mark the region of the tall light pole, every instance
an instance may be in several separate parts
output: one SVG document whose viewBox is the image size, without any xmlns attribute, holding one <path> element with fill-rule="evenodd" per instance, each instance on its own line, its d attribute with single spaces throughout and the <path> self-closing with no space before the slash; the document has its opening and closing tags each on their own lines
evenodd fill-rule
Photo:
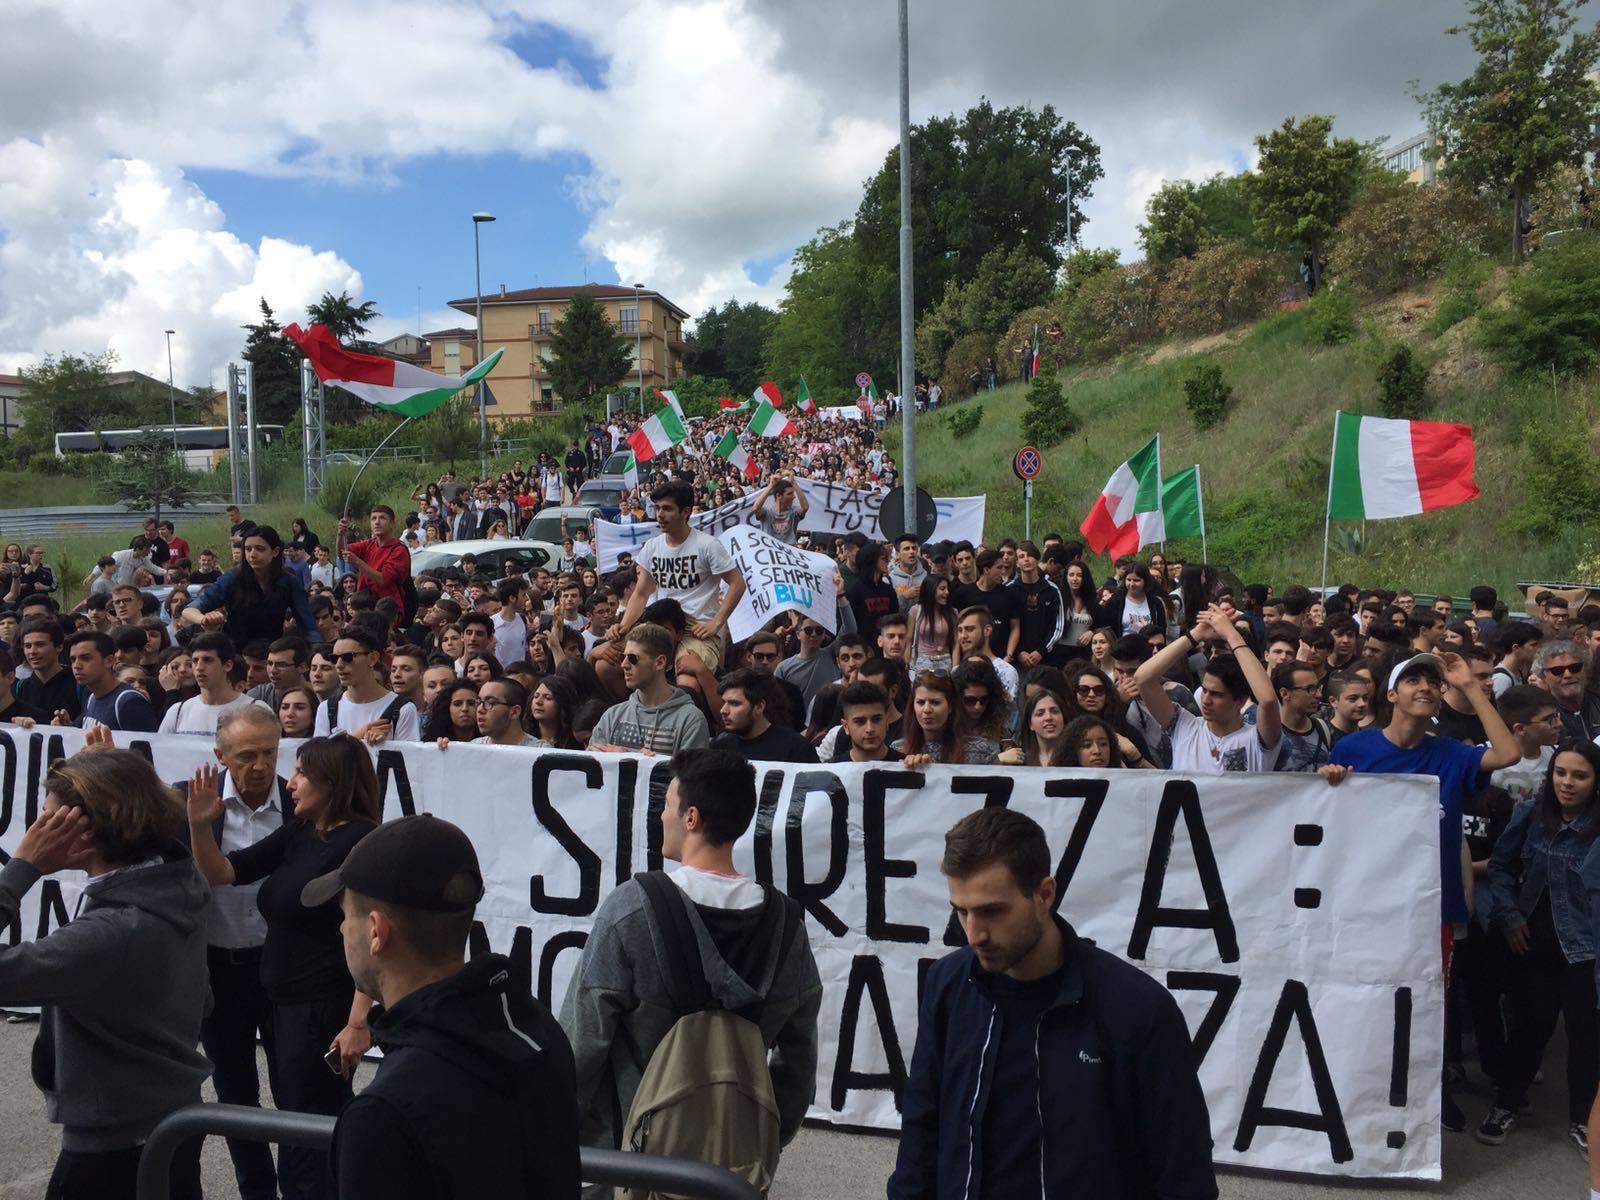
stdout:
<svg viewBox="0 0 1600 1200">
<path fill-rule="evenodd" d="M 174 378 L 171 339 L 176 331 L 168 328 L 165 332 L 169 372 L 169 404 L 171 427 L 171 433 L 175 452 L 179 451 L 179 446 L 176 417 Z"/>
<path fill-rule="evenodd" d="M 635 312 L 636 338 L 636 363 L 638 368 L 640 416 L 643 416 L 645 411 L 644 392 L 644 372 L 642 356 L 642 344 L 641 297 L 643 284 L 636 281 L 633 285 L 636 299 Z"/>
<path fill-rule="evenodd" d="M 474 367 L 483 361 L 483 324 L 479 228 L 481 224 L 492 222 L 497 218 L 487 212 L 474 212 L 472 216 L 474 239 L 476 322 L 476 355 Z M 487 481 L 488 438 L 484 385 L 481 380 L 477 385 L 477 401 L 480 417 L 480 478 Z"/>
<path fill-rule="evenodd" d="M 900 168 L 900 229 L 899 233 L 901 389 L 903 440 L 901 482 L 903 487 L 905 532 L 917 534 L 915 439 L 915 387 L 913 343 L 914 325 L 911 209 L 911 180 L 909 78 L 909 37 L 908 0 L 899 0 Z"/>
</svg>

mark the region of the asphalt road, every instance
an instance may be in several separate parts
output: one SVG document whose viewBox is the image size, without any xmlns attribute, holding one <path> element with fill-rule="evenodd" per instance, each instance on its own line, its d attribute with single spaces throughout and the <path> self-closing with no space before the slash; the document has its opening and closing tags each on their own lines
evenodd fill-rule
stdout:
<svg viewBox="0 0 1600 1200">
<path fill-rule="evenodd" d="M 1558 1040 L 1544 1065 L 1548 1082 L 1532 1091 L 1533 1114 L 1523 1119 L 1502 1148 L 1481 1147 L 1468 1133 L 1445 1135 L 1443 1187 L 1363 1183 L 1308 1183 L 1303 1178 L 1229 1172 L 1219 1179 L 1223 1200 L 1349 1200 L 1353 1197 L 1409 1194 L 1502 1200 L 1512 1197 L 1546 1200 L 1581 1200 L 1587 1196 L 1585 1162 L 1565 1137 L 1563 1047 Z M 0 1023 L 0 1200 L 42 1200 L 58 1143 L 57 1132 L 45 1120 L 42 1100 L 28 1077 L 28 1056 L 37 1025 Z M 882 1195 L 883 1183 L 893 1166 L 896 1144 L 893 1138 L 807 1128 L 785 1153 L 771 1200 L 825 1200 Z M 237 1196 L 224 1144 L 209 1138 L 203 1156 L 205 1194 L 219 1198 Z M 1477 1079 L 1461 1101 L 1472 1122 L 1481 1117 L 1487 1100 Z M 370 1064 L 357 1077 L 358 1088 L 372 1076 Z"/>
</svg>

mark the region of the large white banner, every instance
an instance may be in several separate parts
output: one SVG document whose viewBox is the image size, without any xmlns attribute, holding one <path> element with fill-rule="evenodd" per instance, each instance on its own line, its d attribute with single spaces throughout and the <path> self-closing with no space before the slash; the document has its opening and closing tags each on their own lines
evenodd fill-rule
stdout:
<svg viewBox="0 0 1600 1200">
<path fill-rule="evenodd" d="M 860 532 L 873 541 L 883 539 L 878 517 L 885 491 L 881 489 L 855 489 L 839 484 L 799 477 L 795 480 L 811 504 L 800 526 L 803 531 L 839 535 Z M 987 497 L 935 497 L 938 520 L 933 536 L 937 540 L 982 542 Z M 598 570 L 604 572 L 615 568 L 623 551 L 636 554 L 645 541 L 660 531 L 655 521 L 626 524 L 596 520 L 594 543 Z M 735 526 L 755 524 L 753 513 L 757 491 L 710 510 L 693 512 L 690 525 L 717 535 Z"/>
<path fill-rule="evenodd" d="M 891 1130 L 915 1040 L 920 982 L 927 966 L 960 942 L 938 866 L 946 828 L 979 805 L 1007 804 L 1038 819 L 1049 836 L 1065 917 L 1084 935 L 1153 976 L 1173 993 L 1190 1026 L 1210 1112 L 1217 1162 L 1311 1174 L 1440 1178 L 1439 1090 L 1443 1028 L 1439 933 L 1437 785 L 1430 779 L 1356 776 L 1335 790 L 1317 778 L 937 766 L 921 772 L 853 765 L 760 764 L 756 821 L 735 851 L 738 867 L 800 899 L 824 987 L 814 1119 Z M 671 764 L 659 758 L 461 746 L 446 751 L 411 744 L 376 751 L 388 818 L 425 809 L 458 823 L 476 844 L 488 884 L 474 941 L 511 955 L 545 1003 L 558 1010 L 598 905 L 616 884 L 659 863 L 659 812 Z M 76 729 L 24 731 L 0 724 L 0 848 L 10 852 L 37 813 L 46 763 L 82 745 Z M 80 882 L 62 875 L 36 885 L 6 940 L 41 937 L 69 918 Z M 211 751 L 202 737 L 117 735 L 118 742 L 148 749 L 164 779 L 184 779 Z M 293 746 L 285 745 L 280 766 L 288 774 Z"/>
</svg>

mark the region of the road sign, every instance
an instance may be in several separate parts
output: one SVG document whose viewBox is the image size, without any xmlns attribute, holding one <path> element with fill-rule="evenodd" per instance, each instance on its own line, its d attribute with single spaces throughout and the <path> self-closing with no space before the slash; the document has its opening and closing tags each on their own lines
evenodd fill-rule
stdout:
<svg viewBox="0 0 1600 1200">
<path fill-rule="evenodd" d="M 855 381 L 858 387 L 865 389 L 871 384 L 871 375 L 864 371 L 857 374 Z"/>
<path fill-rule="evenodd" d="M 1030 481 L 1039 475 L 1042 465 L 1042 459 L 1038 450 L 1031 445 L 1027 445 L 1020 449 L 1014 457 L 1013 464 L 1013 469 L 1016 476 L 1023 481 Z"/>
<path fill-rule="evenodd" d="M 900 537 L 905 532 L 904 517 L 904 491 L 901 486 L 888 491 L 883 497 L 879 511 L 880 528 L 886 539 L 891 542 Z M 931 495 L 922 488 L 916 488 L 917 527 L 913 532 L 923 543 L 930 539 L 937 525 L 938 515 L 936 503 Z"/>
</svg>

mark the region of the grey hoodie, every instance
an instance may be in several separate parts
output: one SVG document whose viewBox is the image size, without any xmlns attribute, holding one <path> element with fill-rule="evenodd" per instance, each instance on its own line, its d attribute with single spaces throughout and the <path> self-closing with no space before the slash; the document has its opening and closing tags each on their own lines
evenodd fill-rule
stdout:
<svg viewBox="0 0 1600 1200">
<path fill-rule="evenodd" d="M 175 843 L 158 864 L 122 869 L 88 882 L 76 918 L 44 938 L 0 950 L 0 1005 L 44 1006 L 34 1057 L 34 1080 L 45 1093 L 49 1120 L 63 1127 L 63 1150 L 92 1152 L 139 1145 L 161 1119 L 179 1107 L 200 1101 L 201 1084 L 212 1068 L 197 1048 L 201 1020 L 210 1002 L 206 957 L 206 919 L 212 893 L 181 846 Z M 17 917 L 22 897 L 40 876 L 30 864 L 13 858 L 0 872 L 0 927 Z"/>
<path fill-rule="evenodd" d="M 653 708 L 640 703 L 637 693 L 606 710 L 591 733 L 591 742 L 603 745 L 619 745 L 632 750 L 649 749 L 660 755 L 670 755 L 680 749 L 705 747 L 709 745 L 709 731 L 705 718 L 691 697 L 681 689 L 674 688 L 668 698 Z"/>
</svg>

